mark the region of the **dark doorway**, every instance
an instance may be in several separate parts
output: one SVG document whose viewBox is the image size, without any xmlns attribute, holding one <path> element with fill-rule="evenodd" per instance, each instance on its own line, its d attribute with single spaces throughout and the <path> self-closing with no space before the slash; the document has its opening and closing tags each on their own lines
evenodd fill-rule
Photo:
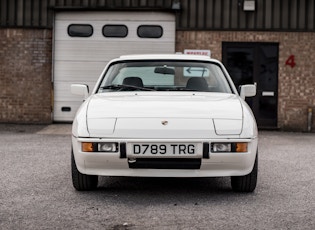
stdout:
<svg viewBox="0 0 315 230">
<path fill-rule="evenodd" d="M 237 88 L 238 89 L 240 85 L 249 84 L 256 84 L 257 88 L 257 93 L 255 97 L 245 99 L 252 109 L 257 121 L 258 127 L 263 128 L 277 128 L 278 91 L 278 43 L 247 43 L 223 42 L 222 47 L 223 52 L 222 54 L 223 62 L 227 69 Z"/>
</svg>

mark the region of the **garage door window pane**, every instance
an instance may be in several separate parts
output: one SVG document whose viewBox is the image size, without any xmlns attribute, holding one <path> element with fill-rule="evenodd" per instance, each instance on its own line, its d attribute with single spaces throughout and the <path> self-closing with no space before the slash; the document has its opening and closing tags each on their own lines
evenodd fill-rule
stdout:
<svg viewBox="0 0 315 230">
<path fill-rule="evenodd" d="M 88 37 L 92 36 L 93 32 L 93 27 L 91 25 L 85 24 L 72 24 L 68 26 L 68 32 L 69 36 L 74 37 Z"/>
<path fill-rule="evenodd" d="M 163 33 L 163 28 L 161 26 L 155 25 L 141 25 L 140 27 L 139 25 L 137 32 L 139 37 L 144 38 L 158 38 L 162 37 Z"/>
<path fill-rule="evenodd" d="M 122 38 L 127 36 L 128 34 L 128 28 L 124 25 L 105 25 L 103 28 L 103 35 L 106 37 L 120 37 Z"/>
</svg>

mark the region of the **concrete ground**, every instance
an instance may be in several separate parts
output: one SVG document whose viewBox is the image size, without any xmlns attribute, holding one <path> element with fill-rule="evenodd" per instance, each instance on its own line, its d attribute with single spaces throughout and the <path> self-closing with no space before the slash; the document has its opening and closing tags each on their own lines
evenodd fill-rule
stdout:
<svg viewBox="0 0 315 230">
<path fill-rule="evenodd" d="M 78 192 L 73 188 L 71 180 L 70 158 L 71 144 L 71 124 L 33 125 L 10 125 L 0 124 L 0 229 L 119 229 L 234 229 L 307 229 L 311 230 L 315 229 L 315 151 L 315 133 L 300 133 L 261 131 L 259 138 L 259 171 L 258 184 L 254 193 L 248 194 L 233 193 L 231 189 L 229 178 L 138 178 L 104 177 L 99 178 L 99 186 L 96 191 L 86 192 Z"/>
</svg>

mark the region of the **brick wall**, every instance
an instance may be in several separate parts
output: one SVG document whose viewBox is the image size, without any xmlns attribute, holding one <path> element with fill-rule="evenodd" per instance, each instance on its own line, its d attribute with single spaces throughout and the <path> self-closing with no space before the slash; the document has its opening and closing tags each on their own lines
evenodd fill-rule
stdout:
<svg viewBox="0 0 315 230">
<path fill-rule="evenodd" d="M 51 123 L 51 80 L 52 58 L 52 34 L 51 30 L 35 29 L 0 29 L 0 92 L 0 122 L 21 123 Z"/>
<path fill-rule="evenodd" d="M 313 115 L 312 130 L 315 131 L 315 42 L 315 33 L 303 33 L 267 32 L 227 32 L 205 31 L 177 31 L 176 38 L 176 51 L 181 53 L 185 49 L 210 49 L 212 53 L 212 57 L 221 60 L 222 56 L 222 42 L 275 42 L 279 43 L 279 65 L 278 88 L 278 127 L 283 130 L 302 131 L 306 131 L 307 127 L 308 107 L 313 108 Z M 285 64 L 290 55 L 294 55 L 296 66 L 293 68 Z"/>
<path fill-rule="evenodd" d="M 181 52 L 185 49 L 210 49 L 214 58 L 221 60 L 222 50 L 222 42 L 279 42 L 279 73 L 278 106 L 278 127 L 283 130 L 303 131 L 307 131 L 307 112 L 309 107 L 313 108 L 314 117 L 312 127 L 315 131 L 315 37 L 315 33 L 295 33 L 273 32 L 227 32 L 205 31 L 176 31 L 176 51 Z M 8 122 L 13 123 L 51 123 L 51 109 L 52 99 L 51 92 L 52 62 L 52 31 L 41 29 L 0 29 L 0 84 L 1 88 L 0 93 L 0 123 Z M 290 55 L 295 55 L 296 66 L 292 68 L 284 63 Z"/>
</svg>

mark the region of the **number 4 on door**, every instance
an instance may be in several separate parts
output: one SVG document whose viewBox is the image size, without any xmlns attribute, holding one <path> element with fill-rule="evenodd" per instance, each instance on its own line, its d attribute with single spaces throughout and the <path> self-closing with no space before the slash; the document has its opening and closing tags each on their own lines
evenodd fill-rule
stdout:
<svg viewBox="0 0 315 230">
<path fill-rule="evenodd" d="M 290 68 L 294 68 L 296 64 L 295 61 L 295 56 L 294 55 L 290 55 L 288 59 L 286 60 L 285 65 L 288 65 L 292 67 Z"/>
</svg>

